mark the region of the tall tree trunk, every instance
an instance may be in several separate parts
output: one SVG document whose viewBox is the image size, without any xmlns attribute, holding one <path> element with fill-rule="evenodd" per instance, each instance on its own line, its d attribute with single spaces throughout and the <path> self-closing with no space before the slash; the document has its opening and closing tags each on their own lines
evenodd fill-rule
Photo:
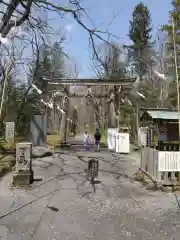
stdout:
<svg viewBox="0 0 180 240">
<path fill-rule="evenodd" d="M 62 143 L 64 140 L 64 135 L 65 121 L 65 114 L 63 113 L 62 115 L 60 127 L 60 137 Z"/>
<path fill-rule="evenodd" d="M 108 127 L 112 128 L 116 128 L 117 126 L 117 120 L 115 116 L 115 111 L 114 102 L 111 102 L 109 106 L 108 119 Z"/>
<path fill-rule="evenodd" d="M 67 138 L 68 126 L 68 114 L 66 111 L 65 116 L 65 122 L 64 133 L 64 137 L 63 142 L 67 142 Z"/>
<path fill-rule="evenodd" d="M 63 101 L 63 107 L 64 113 L 62 113 L 62 116 L 60 128 L 60 134 L 61 142 L 64 143 L 67 141 L 67 136 L 68 120 L 68 116 L 69 104 L 69 100 L 66 96 Z"/>
<path fill-rule="evenodd" d="M 138 145 L 139 143 L 139 136 L 138 132 L 139 128 L 139 106 L 136 106 L 136 140 Z"/>
<path fill-rule="evenodd" d="M 100 130 L 101 127 L 100 116 L 100 114 L 98 110 L 95 110 L 95 115 L 97 126 Z"/>
</svg>

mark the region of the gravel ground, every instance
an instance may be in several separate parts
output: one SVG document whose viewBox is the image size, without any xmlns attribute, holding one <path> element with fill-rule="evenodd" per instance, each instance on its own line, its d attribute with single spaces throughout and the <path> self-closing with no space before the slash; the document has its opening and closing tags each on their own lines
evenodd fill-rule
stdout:
<svg viewBox="0 0 180 240">
<path fill-rule="evenodd" d="M 121 240 L 125 239 L 134 240 L 180 240 L 180 210 L 173 195 L 159 192 L 153 192 L 145 190 L 140 184 L 131 180 L 131 176 L 138 166 L 138 159 L 130 156 L 120 155 L 116 155 L 105 150 L 98 153 L 88 150 L 84 150 L 80 148 L 59 152 L 53 157 L 49 157 L 33 160 L 33 166 L 35 173 L 36 181 L 31 188 L 26 190 L 20 189 L 10 189 L 9 184 L 12 179 L 12 174 L 7 175 L 0 181 L 0 239 L 7 240 L 82 240 L 90 239 L 93 240 Z M 87 180 L 85 170 L 87 167 L 87 161 L 92 157 L 98 159 L 100 164 L 99 179 L 99 183 L 95 185 L 96 191 L 95 193 L 91 184 Z"/>
</svg>

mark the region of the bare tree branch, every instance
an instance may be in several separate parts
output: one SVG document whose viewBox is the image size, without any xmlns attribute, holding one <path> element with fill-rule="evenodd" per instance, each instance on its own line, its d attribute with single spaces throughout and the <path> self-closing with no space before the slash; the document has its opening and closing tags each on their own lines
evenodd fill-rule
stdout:
<svg viewBox="0 0 180 240">
<path fill-rule="evenodd" d="M 22 5 L 22 1 L 18 0 L 11 0 L 7 7 L 7 8 L 2 18 L 0 26 L 0 32 L 2 37 L 6 37 L 8 33 L 9 33 L 12 28 L 13 27 L 17 26 L 17 27 L 23 24 L 28 18 L 30 14 L 32 5 L 33 4 L 33 0 L 27 0 L 25 4 Z M 24 12 L 22 16 L 18 19 L 17 20 L 13 20 L 11 19 L 14 12 L 17 8 L 19 5 L 20 3 L 23 8 L 24 8 Z"/>
<path fill-rule="evenodd" d="M 17 27 L 23 25 L 27 20 L 31 21 L 31 19 L 34 21 L 35 25 L 32 23 L 31 27 L 39 28 L 40 29 L 41 24 L 41 20 L 42 19 L 38 18 L 37 19 L 33 17 L 33 12 L 32 12 L 35 7 L 38 9 L 44 8 L 45 10 L 55 12 L 63 16 L 63 14 L 71 14 L 76 22 L 84 29 L 88 32 L 90 41 L 94 54 L 95 58 L 99 58 L 98 54 L 96 50 L 95 42 L 94 37 L 108 44 L 110 44 L 108 40 L 102 36 L 102 34 L 106 34 L 108 36 L 116 37 L 108 32 L 108 30 L 104 31 L 100 31 L 100 30 L 95 28 L 95 27 L 92 29 L 85 24 L 81 19 L 81 16 L 85 15 L 88 16 L 84 8 L 80 5 L 80 1 L 76 0 L 69 0 L 69 2 L 72 6 L 72 8 L 64 7 L 59 4 L 56 4 L 49 0 L 33 0 L 10 0 L 9 4 L 4 1 L 1 2 L 6 6 L 6 9 L 2 17 L 0 25 L 0 31 L 1 37 L 5 38 L 11 30 L 13 27 Z M 110 23 L 109 26 L 111 25 L 114 20 L 116 16 L 115 15 L 113 19 Z M 13 15 L 18 17 L 14 19 L 12 19 Z M 18 7 L 21 6 L 21 8 Z M 100 63 L 103 64 L 103 62 Z"/>
</svg>

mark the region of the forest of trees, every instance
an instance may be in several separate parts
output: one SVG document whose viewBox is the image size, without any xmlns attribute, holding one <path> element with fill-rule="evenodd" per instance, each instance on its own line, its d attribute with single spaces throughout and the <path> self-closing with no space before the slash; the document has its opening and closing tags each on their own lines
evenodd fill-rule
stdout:
<svg viewBox="0 0 180 240">
<path fill-rule="evenodd" d="M 139 124 L 140 107 L 170 108 L 177 109 L 177 95 L 175 75 L 172 26 L 170 17 L 174 16 L 175 25 L 178 67 L 180 62 L 180 0 L 176 0 L 172 1 L 172 11 L 169 12 L 169 17 L 163 26 L 159 27 L 156 37 L 152 37 L 152 23 L 151 14 L 147 6 L 142 1 L 135 7 L 129 25 L 129 31 L 126 33 L 131 41 L 131 45 L 120 44 L 116 38 L 113 38 L 113 33 L 107 32 L 107 37 L 104 37 L 99 29 L 90 28 L 83 21 L 83 14 L 86 14 L 84 9 L 81 5 L 81 1 L 69 1 L 69 7 L 65 7 L 60 4 L 54 4 L 53 1 L 35 1 L 30 0 L 24 1 L 17 0 L 17 1 L 10 0 L 9 3 L 4 2 L 0 3 L 3 7 L 4 11 L 1 12 L 0 35 L 1 61 L 0 59 L 1 79 L 1 92 L 3 104 L 1 102 L 0 118 L 2 122 L 13 118 L 17 123 L 17 129 L 26 130 L 26 123 L 32 113 L 39 111 L 40 102 L 40 98 L 36 91 L 32 89 L 32 83 L 34 84 L 45 93 L 47 83 L 43 77 L 52 78 L 50 77 L 60 78 L 64 77 L 71 78 L 77 78 L 78 74 L 76 64 L 71 61 L 71 56 L 67 56 L 63 46 L 66 36 L 60 32 L 60 33 L 49 24 L 48 17 L 52 12 L 56 12 L 59 19 L 64 19 L 66 14 L 70 14 L 73 18 L 88 34 L 93 55 L 92 59 L 93 67 L 92 75 L 99 78 L 116 79 L 127 77 L 138 77 L 128 98 L 121 100 L 121 110 L 122 122 L 136 122 L 136 128 Z M 97 47 L 96 39 L 102 42 Z"/>
<path fill-rule="evenodd" d="M 175 23 L 175 33 L 178 65 L 179 67 L 179 47 L 180 41 L 179 34 L 180 12 L 179 7 L 180 1 L 172 1 L 173 10 L 169 12 L 169 18 L 163 26 L 159 26 L 156 37 L 153 37 L 153 32 L 151 14 L 147 6 L 141 2 L 137 6 L 136 5 L 132 14 L 132 18 L 129 23 L 129 31 L 127 34 L 131 41 L 131 45 L 121 45 L 114 41 L 111 45 L 105 44 L 100 51 L 101 55 L 97 57 L 94 65 L 96 69 L 97 63 L 98 61 L 101 65 L 96 72 L 99 77 L 105 76 L 111 79 L 126 77 L 137 77 L 137 80 L 133 87 L 128 99 L 121 99 L 121 122 L 125 124 L 129 123 L 134 129 L 138 129 L 139 125 L 140 108 L 164 108 L 177 109 L 177 91 L 174 58 L 173 33 L 171 19 L 173 15 Z"/>
</svg>

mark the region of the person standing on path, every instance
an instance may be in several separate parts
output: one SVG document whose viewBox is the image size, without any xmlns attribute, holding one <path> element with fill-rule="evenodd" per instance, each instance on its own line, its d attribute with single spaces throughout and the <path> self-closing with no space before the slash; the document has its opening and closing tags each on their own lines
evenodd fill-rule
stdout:
<svg viewBox="0 0 180 240">
<path fill-rule="evenodd" d="M 95 134 L 94 133 L 95 144 L 97 148 L 98 152 L 99 150 L 100 145 L 101 135 L 100 130 L 97 128 Z"/>
<path fill-rule="evenodd" d="M 89 136 L 87 132 L 85 132 L 84 135 L 84 145 L 86 149 L 88 148 L 89 138 Z"/>
</svg>

